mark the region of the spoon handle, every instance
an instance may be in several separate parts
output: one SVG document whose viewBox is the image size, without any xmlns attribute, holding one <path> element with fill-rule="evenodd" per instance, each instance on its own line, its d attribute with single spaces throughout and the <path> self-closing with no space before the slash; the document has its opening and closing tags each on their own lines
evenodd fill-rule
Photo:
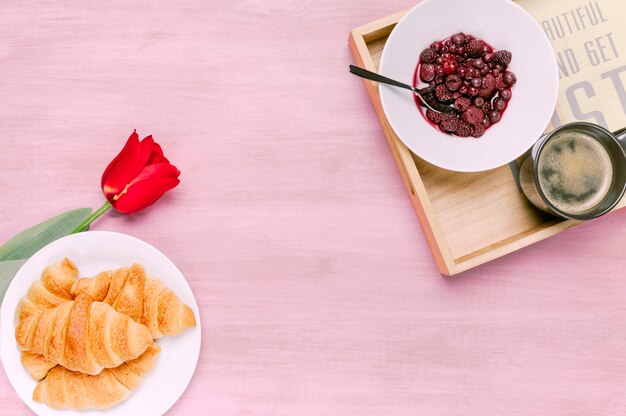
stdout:
<svg viewBox="0 0 626 416">
<path fill-rule="evenodd" d="M 351 73 L 358 76 L 366 79 L 407 89 L 412 91 L 415 93 L 419 93 L 412 86 L 393 80 L 376 73 L 367 70 L 350 64 L 349 68 Z"/>
</svg>

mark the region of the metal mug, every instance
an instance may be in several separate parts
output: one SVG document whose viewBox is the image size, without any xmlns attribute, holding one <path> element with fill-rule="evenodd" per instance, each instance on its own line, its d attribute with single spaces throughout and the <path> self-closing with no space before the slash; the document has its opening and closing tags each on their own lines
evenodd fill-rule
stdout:
<svg viewBox="0 0 626 416">
<path fill-rule="evenodd" d="M 544 211 L 567 219 L 580 220 L 589 220 L 606 214 L 618 204 L 626 191 L 626 128 L 613 133 L 598 125 L 584 122 L 576 122 L 564 125 L 541 137 L 522 161 L 519 170 L 519 182 L 522 190 L 533 205 Z M 574 131 L 583 133 L 599 141 L 607 151 L 611 159 L 613 170 L 613 177 L 611 187 L 604 199 L 594 207 L 581 213 L 574 214 L 565 212 L 550 203 L 540 185 L 538 164 L 542 152 L 548 142 L 553 138 L 568 131 Z"/>
</svg>

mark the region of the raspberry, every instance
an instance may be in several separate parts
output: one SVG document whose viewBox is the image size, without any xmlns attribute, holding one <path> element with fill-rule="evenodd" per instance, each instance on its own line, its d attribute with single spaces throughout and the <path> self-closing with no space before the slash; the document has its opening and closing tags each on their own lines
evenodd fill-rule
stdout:
<svg viewBox="0 0 626 416">
<path fill-rule="evenodd" d="M 427 48 L 420 54 L 420 58 L 423 64 L 424 63 L 428 63 L 428 64 L 432 63 L 436 60 L 437 56 L 437 54 L 434 49 L 428 48 Z"/>
<path fill-rule="evenodd" d="M 486 129 L 483 124 L 478 124 L 474 126 L 473 125 L 471 135 L 476 138 L 483 136 L 486 130 Z"/>
<path fill-rule="evenodd" d="M 512 57 L 512 53 L 506 50 L 501 50 L 494 53 L 492 58 L 492 62 L 493 62 L 502 66 L 502 67 L 506 67 L 511 63 Z"/>
<path fill-rule="evenodd" d="M 460 122 L 460 120 L 455 116 L 452 116 L 444 118 L 440 124 L 440 128 L 445 131 L 451 133 L 452 133 L 456 132 L 459 126 Z"/>
<path fill-rule="evenodd" d="M 483 55 L 484 51 L 484 46 L 485 46 L 483 41 L 476 39 L 472 39 L 466 46 L 466 53 L 468 53 L 468 56 L 472 58 L 479 58 Z"/>
<path fill-rule="evenodd" d="M 499 91 L 508 88 L 508 85 L 504 82 L 502 73 L 496 77 L 496 89 Z"/>
<path fill-rule="evenodd" d="M 461 120 L 471 125 L 475 125 L 480 124 L 484 116 L 483 111 L 477 107 L 471 105 L 467 110 L 463 112 L 461 116 Z"/>
<path fill-rule="evenodd" d="M 489 102 L 485 102 L 481 108 L 483 112 L 483 113 L 487 114 L 488 113 L 492 110 L 491 106 Z"/>
<path fill-rule="evenodd" d="M 461 87 L 462 83 L 462 82 L 461 78 L 457 75 L 449 75 L 446 79 L 445 84 L 446 82 L 446 87 L 451 91 L 456 91 Z"/>
<path fill-rule="evenodd" d="M 420 79 L 424 82 L 429 82 L 435 79 L 435 69 L 434 65 L 430 64 L 422 64 L 420 68 Z"/>
<path fill-rule="evenodd" d="M 495 91 L 497 85 L 497 81 L 495 77 L 491 74 L 487 74 L 483 79 L 481 86 L 483 87 L 479 89 L 479 95 L 486 99 L 490 99 L 493 95 Z"/>
<path fill-rule="evenodd" d="M 462 98 L 459 98 L 455 101 L 454 106 L 458 111 L 463 112 L 469 108 L 471 104 L 471 100 L 469 98 L 465 97 L 460 97 Z"/>
<path fill-rule="evenodd" d="M 427 119 L 436 124 L 438 124 L 443 120 L 444 116 L 444 114 L 433 111 L 434 110 L 427 109 L 426 111 L 426 115 Z"/>
<path fill-rule="evenodd" d="M 457 136 L 464 137 L 468 137 L 472 134 L 473 130 L 472 126 L 462 121 L 460 121 L 457 129 L 455 133 Z"/>
<path fill-rule="evenodd" d="M 452 99 L 452 94 L 448 90 L 444 84 L 439 84 L 441 85 L 437 85 L 435 89 L 435 93 L 438 99 L 442 101 L 451 101 Z"/>
</svg>

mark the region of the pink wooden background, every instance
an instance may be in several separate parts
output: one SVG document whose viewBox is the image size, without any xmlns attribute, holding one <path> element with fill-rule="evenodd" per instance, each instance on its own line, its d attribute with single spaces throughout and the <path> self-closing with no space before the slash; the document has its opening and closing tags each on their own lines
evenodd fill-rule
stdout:
<svg viewBox="0 0 626 416">
<path fill-rule="evenodd" d="M 182 171 L 182 185 L 149 211 L 130 218 L 105 217 L 94 229 L 125 231 L 161 248 L 185 272 L 200 305 L 204 329 L 203 351 L 193 383 L 169 415 L 355 415 L 478 415 L 623 415 L 626 411 L 626 262 L 625 258 L 626 212 L 619 212 L 455 278 L 442 278 L 437 271 L 361 82 L 346 73 L 351 59 L 347 44 L 348 29 L 412 6 L 412 0 L 255 0 L 150 2 L 42 1 L 32 3 L 4 0 L 0 8 L 0 242 L 37 221 L 69 208 L 101 205 L 100 173 L 133 129 L 155 136 Z M 29 414 L 0 371 L 0 415 L 7 416 Z"/>
</svg>

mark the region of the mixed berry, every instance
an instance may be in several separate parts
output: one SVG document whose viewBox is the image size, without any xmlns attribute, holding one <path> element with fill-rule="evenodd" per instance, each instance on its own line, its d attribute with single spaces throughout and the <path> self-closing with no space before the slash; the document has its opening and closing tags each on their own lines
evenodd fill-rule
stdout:
<svg viewBox="0 0 626 416">
<path fill-rule="evenodd" d="M 432 111 L 423 107 L 425 117 L 443 132 L 461 137 L 481 137 L 489 127 L 499 122 L 512 96 L 511 88 L 517 81 L 515 74 L 508 69 L 512 59 L 511 52 L 504 50 L 496 51 L 485 42 L 471 35 L 459 33 L 439 42 L 435 42 L 421 53 L 414 80 L 414 86 L 419 87 L 420 81 L 433 89 L 438 100 L 452 104 L 457 111 L 445 114 Z M 415 97 L 419 106 L 424 105 Z"/>
</svg>

